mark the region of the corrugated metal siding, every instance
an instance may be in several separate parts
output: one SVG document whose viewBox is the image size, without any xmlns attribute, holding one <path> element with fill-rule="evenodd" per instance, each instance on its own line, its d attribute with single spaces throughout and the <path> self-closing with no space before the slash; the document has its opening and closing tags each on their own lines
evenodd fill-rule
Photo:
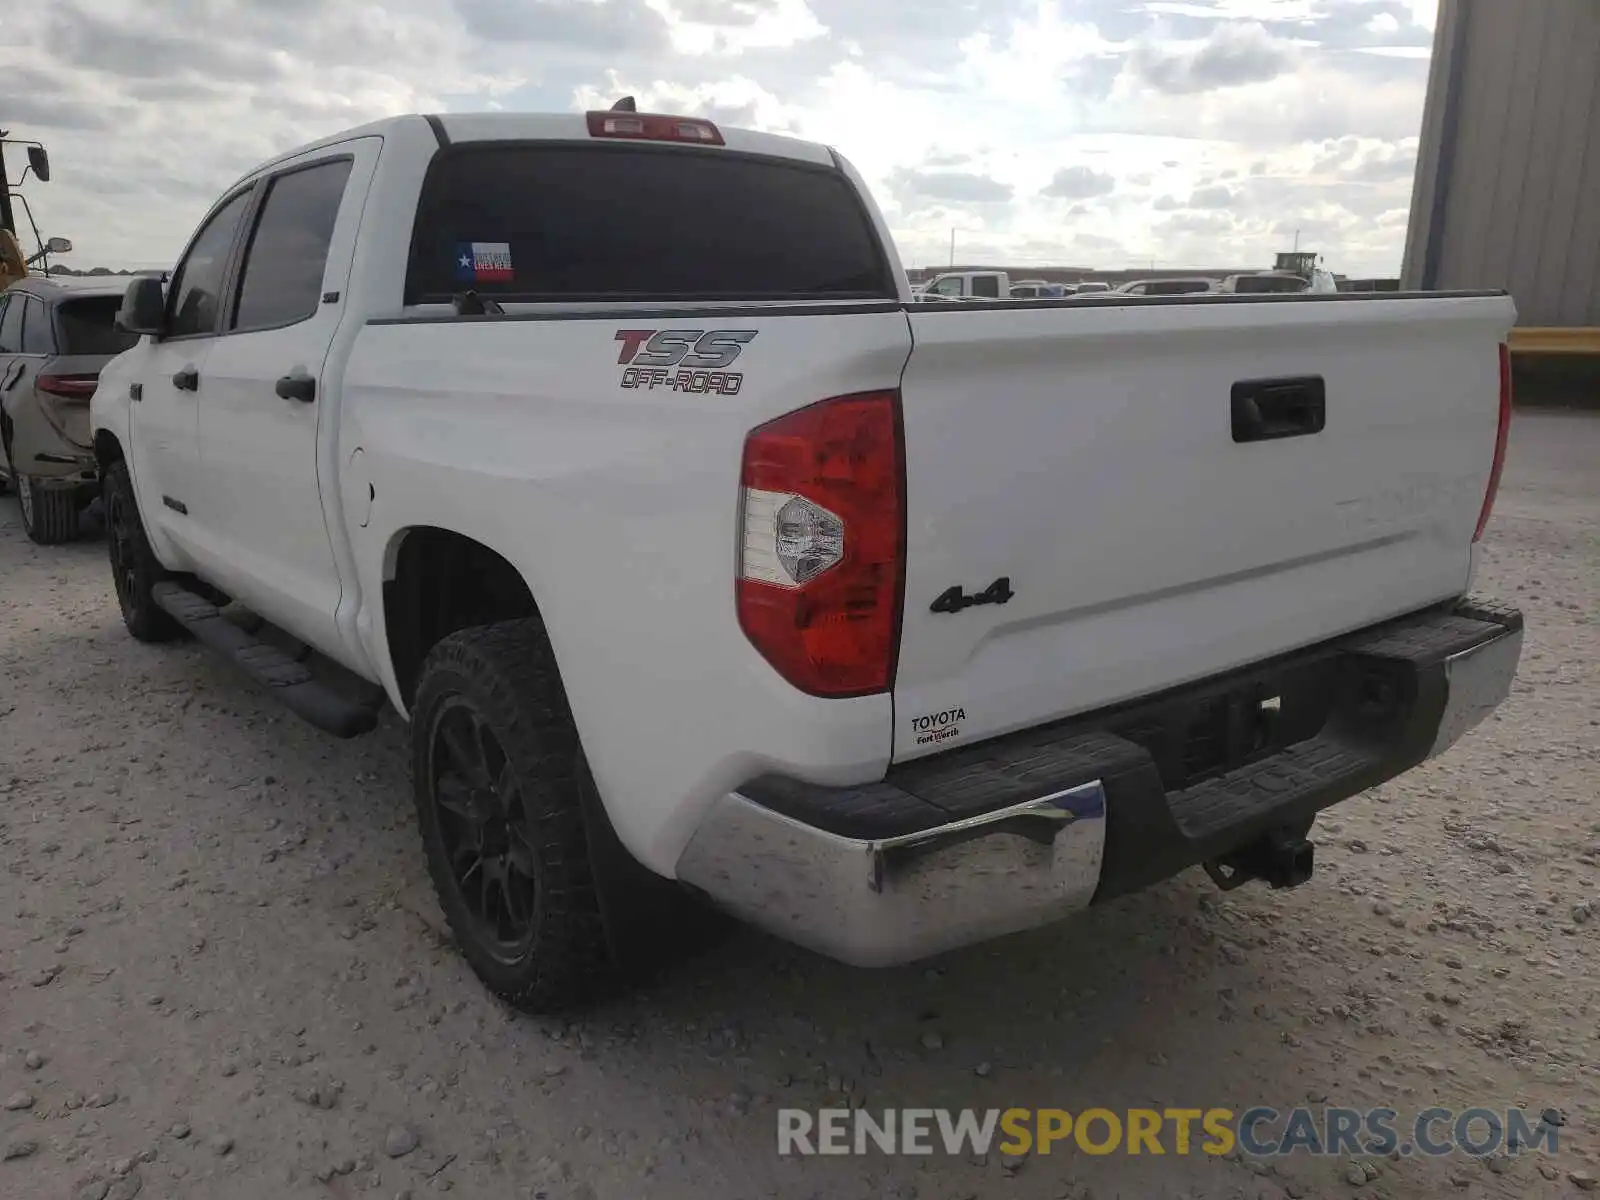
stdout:
<svg viewBox="0 0 1600 1200">
<path fill-rule="evenodd" d="M 1443 0 L 1436 37 L 1404 270 L 1405 287 L 1506 289 L 1513 294 L 1524 326 L 1600 326 L 1600 0 Z"/>
</svg>

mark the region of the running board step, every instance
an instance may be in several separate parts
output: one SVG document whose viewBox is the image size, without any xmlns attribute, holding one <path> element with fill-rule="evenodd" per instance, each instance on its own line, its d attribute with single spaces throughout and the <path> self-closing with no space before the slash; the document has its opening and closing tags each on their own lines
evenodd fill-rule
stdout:
<svg viewBox="0 0 1600 1200">
<path fill-rule="evenodd" d="M 270 695 L 311 725 L 343 739 L 370 732 L 377 725 L 378 707 L 353 701 L 313 676 L 307 666 L 276 647 L 262 641 L 222 615 L 216 604 L 172 582 L 155 583 L 151 593 L 157 604 L 206 645 L 224 655 L 266 688 Z"/>
</svg>

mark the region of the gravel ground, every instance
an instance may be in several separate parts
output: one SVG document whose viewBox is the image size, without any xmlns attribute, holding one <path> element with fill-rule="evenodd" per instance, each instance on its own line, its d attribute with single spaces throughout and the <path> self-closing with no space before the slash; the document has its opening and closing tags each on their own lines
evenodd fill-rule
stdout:
<svg viewBox="0 0 1600 1200">
<path fill-rule="evenodd" d="M 1596 1167 L 1598 920 L 1591 917 L 1600 873 L 1600 415 L 1521 413 L 1480 588 L 1524 605 L 1531 631 L 1514 697 L 1451 754 L 1324 816 L 1314 882 L 1286 894 L 1253 887 L 1220 896 L 1199 871 L 1071 922 L 905 970 L 857 973 L 749 932 L 736 932 L 636 994 L 571 1023 L 514 1017 L 490 998 L 443 939 L 411 816 L 402 727 L 394 719 L 369 738 L 340 744 L 284 715 L 198 646 L 140 646 L 120 627 L 99 537 L 48 550 L 25 541 L 9 498 L 0 507 L 0 1140 L 0 1197 L 418 1197 L 438 1190 L 485 1198 L 964 1197 L 1554 1197 L 1586 1191 Z M 872 1109 L 891 1106 L 1228 1107 L 1309 1104 L 1556 1108 L 1564 1121 L 1559 1153 L 1494 1160 L 1291 1159 L 1270 1164 L 1225 1158 L 1055 1155 L 1030 1159 L 777 1158 L 775 1108 L 840 1103 L 844 1094 Z"/>
</svg>

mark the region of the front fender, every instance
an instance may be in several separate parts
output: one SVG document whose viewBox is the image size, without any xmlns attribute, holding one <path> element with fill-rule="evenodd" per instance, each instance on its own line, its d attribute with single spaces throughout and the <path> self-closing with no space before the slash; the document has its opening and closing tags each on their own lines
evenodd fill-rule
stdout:
<svg viewBox="0 0 1600 1200">
<path fill-rule="evenodd" d="M 135 347 L 114 359 L 102 369 L 97 387 L 90 404 L 88 427 L 99 473 L 102 480 L 111 463 L 119 457 L 126 463 L 141 512 L 147 540 L 158 561 L 170 568 L 182 560 L 158 521 L 149 520 L 148 497 L 142 493 L 138 460 L 133 438 L 131 386 L 137 379 L 136 357 L 140 347 Z"/>
</svg>

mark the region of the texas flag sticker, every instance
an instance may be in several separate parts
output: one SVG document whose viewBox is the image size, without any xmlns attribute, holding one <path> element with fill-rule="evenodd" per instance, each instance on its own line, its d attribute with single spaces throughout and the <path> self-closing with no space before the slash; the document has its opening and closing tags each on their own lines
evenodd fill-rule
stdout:
<svg viewBox="0 0 1600 1200">
<path fill-rule="evenodd" d="M 458 282 L 499 283 L 513 282 L 514 276 L 509 243 L 472 243 L 457 243 L 455 276 Z"/>
</svg>

